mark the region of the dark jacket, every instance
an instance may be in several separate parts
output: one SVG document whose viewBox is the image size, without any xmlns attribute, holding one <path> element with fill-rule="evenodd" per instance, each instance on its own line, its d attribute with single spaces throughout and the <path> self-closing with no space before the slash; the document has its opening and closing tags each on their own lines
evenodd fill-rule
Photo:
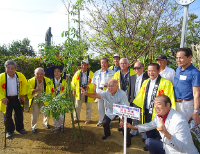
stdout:
<svg viewBox="0 0 200 154">
<path fill-rule="evenodd" d="M 128 99 L 129 103 L 130 101 L 130 106 L 133 106 L 133 103 L 132 103 L 135 98 L 134 96 L 135 90 L 135 85 L 137 74 L 133 75 L 130 77 L 129 84 Z M 145 82 L 143 81 L 149 78 L 149 76 L 148 75 L 144 73 L 143 76 L 142 81 L 140 87 L 141 87 L 143 82 Z M 135 105 L 134 107 L 136 107 Z"/>
</svg>

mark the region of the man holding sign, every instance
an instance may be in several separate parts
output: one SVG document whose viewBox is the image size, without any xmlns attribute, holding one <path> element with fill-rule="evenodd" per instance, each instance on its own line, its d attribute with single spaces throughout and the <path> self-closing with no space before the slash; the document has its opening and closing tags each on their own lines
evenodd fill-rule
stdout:
<svg viewBox="0 0 200 154">
<path fill-rule="evenodd" d="M 103 99 L 103 98 L 107 100 L 108 102 L 108 108 L 105 115 L 102 123 L 104 128 L 104 134 L 101 139 L 103 140 L 107 138 L 107 137 L 111 135 L 110 128 L 109 123 L 110 125 L 111 120 L 113 120 L 114 119 L 116 115 L 114 114 L 113 113 L 113 104 L 120 105 L 125 105 L 129 106 L 129 105 L 126 94 L 123 90 L 119 89 L 118 85 L 118 81 L 114 79 L 111 79 L 108 83 L 108 89 L 105 91 L 98 93 L 88 93 L 81 87 L 80 86 L 81 92 L 81 93 L 85 95 L 86 96 L 93 98 Z M 128 148 L 131 144 L 131 137 L 130 130 L 131 129 L 127 128 L 127 134 L 126 145 Z"/>
<path fill-rule="evenodd" d="M 198 154 L 198 152 L 192 140 L 192 136 L 191 136 L 187 121 L 186 120 L 182 115 L 173 109 L 171 107 L 171 101 L 169 97 L 164 95 L 160 95 L 155 98 L 154 107 L 157 113 L 156 117 L 151 122 L 139 125 L 134 125 L 134 126 L 129 123 L 127 123 L 127 127 L 133 129 L 138 129 L 139 132 L 145 132 L 157 128 L 160 134 L 162 139 L 158 140 L 153 138 L 147 138 L 145 142 L 146 146 L 150 153 L 151 154 L 155 154 L 153 153 L 160 154 L 167 154 L 171 153 L 176 154 L 182 153 L 193 154 Z M 120 123 L 121 127 L 125 126 L 123 122 Z"/>
</svg>

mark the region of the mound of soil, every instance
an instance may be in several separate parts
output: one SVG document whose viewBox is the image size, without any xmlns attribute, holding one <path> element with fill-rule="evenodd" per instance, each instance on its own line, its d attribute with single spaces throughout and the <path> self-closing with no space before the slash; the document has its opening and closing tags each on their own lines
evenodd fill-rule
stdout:
<svg viewBox="0 0 200 154">
<path fill-rule="evenodd" d="M 24 120 L 24 124 L 25 128 L 29 133 L 22 135 L 15 131 L 12 138 L 7 139 L 7 146 L 8 147 L 4 148 L 4 134 L 5 130 L 3 120 L 3 115 L 4 114 L 0 113 L 0 153 L 4 153 L 8 154 L 12 153 L 21 153 L 19 154 L 28 153 L 36 154 L 45 153 L 68 153 L 70 154 L 75 153 L 94 154 L 117 153 L 123 153 L 123 137 L 122 133 L 117 131 L 118 125 L 118 119 L 112 121 L 111 136 L 104 140 L 100 139 L 103 134 L 103 127 L 97 127 L 96 124 L 98 121 L 98 114 L 97 103 L 93 103 L 92 110 L 92 122 L 88 125 L 84 124 L 86 115 L 85 105 L 83 104 L 81 113 L 80 124 L 82 134 L 83 138 L 83 144 L 82 142 L 78 127 L 78 124 L 75 124 L 76 128 L 77 139 L 74 139 L 73 131 L 72 128 L 70 112 L 65 115 L 65 127 L 66 127 L 64 132 L 53 133 L 54 127 L 54 123 L 52 117 L 50 119 L 50 124 L 51 128 L 47 129 L 43 127 L 42 120 L 43 118 L 41 113 L 38 122 L 38 131 L 35 135 L 31 131 L 31 111 L 27 113 L 28 109 L 27 102 L 25 105 Z M 141 135 L 132 138 L 132 143 L 131 147 L 127 148 L 127 153 L 147 154 L 149 152 L 145 152 L 141 149 L 144 147 L 144 143 L 142 141 Z"/>
</svg>

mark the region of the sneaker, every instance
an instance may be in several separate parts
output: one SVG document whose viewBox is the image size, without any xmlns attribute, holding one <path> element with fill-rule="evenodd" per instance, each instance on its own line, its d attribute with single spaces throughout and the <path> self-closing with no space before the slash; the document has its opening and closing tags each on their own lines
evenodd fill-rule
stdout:
<svg viewBox="0 0 200 154">
<path fill-rule="evenodd" d="M 8 132 L 6 134 L 6 138 L 8 138 L 12 137 L 13 134 Z"/>
<path fill-rule="evenodd" d="M 74 124 L 78 123 L 77 122 L 77 120 L 74 120 Z M 72 123 L 72 122 L 71 121 L 71 123 Z"/>
<path fill-rule="evenodd" d="M 131 146 L 131 140 L 130 142 L 126 142 L 126 146 L 127 148 Z"/>
<path fill-rule="evenodd" d="M 66 130 L 65 129 L 62 124 L 60 127 L 61 132 L 62 131 Z"/>
<path fill-rule="evenodd" d="M 59 132 L 61 129 L 60 127 L 55 127 L 54 132 L 55 133 Z"/>
<path fill-rule="evenodd" d="M 27 134 L 27 131 L 24 129 L 21 130 L 17 132 L 21 133 L 19 134 Z"/>
<path fill-rule="evenodd" d="M 98 126 L 100 126 L 98 127 L 102 126 L 102 123 L 99 122 L 95 125 Z"/>
<path fill-rule="evenodd" d="M 121 131 L 123 131 L 123 127 L 122 129 L 119 125 L 118 129 L 119 133 Z"/>
<path fill-rule="evenodd" d="M 87 121 L 86 119 L 85 124 L 90 124 L 90 121 Z"/>
<path fill-rule="evenodd" d="M 46 129 L 50 129 L 50 125 L 43 125 Z"/>
<path fill-rule="evenodd" d="M 32 129 L 32 133 L 37 133 L 37 129 Z"/>
<path fill-rule="evenodd" d="M 144 151 L 148 151 L 149 150 L 145 147 L 147 146 L 143 147 L 143 149 Z"/>
</svg>

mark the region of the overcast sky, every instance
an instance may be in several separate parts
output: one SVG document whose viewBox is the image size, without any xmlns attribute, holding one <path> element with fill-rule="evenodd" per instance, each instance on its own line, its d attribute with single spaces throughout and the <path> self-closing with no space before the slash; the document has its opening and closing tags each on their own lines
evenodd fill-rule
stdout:
<svg viewBox="0 0 200 154">
<path fill-rule="evenodd" d="M 53 41 L 56 44 L 60 44 L 64 42 L 66 38 L 62 38 L 60 34 L 68 29 L 68 22 L 67 11 L 62 1 L 60 0 L 0 0 L 0 45 L 11 43 L 14 40 L 21 40 L 27 37 L 31 42 L 31 44 L 36 52 L 38 49 L 37 47 L 39 43 L 45 43 L 45 33 L 50 26 L 52 31 L 53 37 Z M 196 1 L 189 6 L 190 13 L 196 13 L 200 18 L 200 0 L 195 0 Z M 76 28 L 78 26 L 71 21 L 70 25 Z M 81 11 L 81 15 L 85 14 L 86 11 Z M 69 1 L 65 0 L 66 6 Z M 76 0 L 72 0 L 72 2 L 74 1 Z M 183 9 L 182 12 L 183 15 Z"/>
</svg>

